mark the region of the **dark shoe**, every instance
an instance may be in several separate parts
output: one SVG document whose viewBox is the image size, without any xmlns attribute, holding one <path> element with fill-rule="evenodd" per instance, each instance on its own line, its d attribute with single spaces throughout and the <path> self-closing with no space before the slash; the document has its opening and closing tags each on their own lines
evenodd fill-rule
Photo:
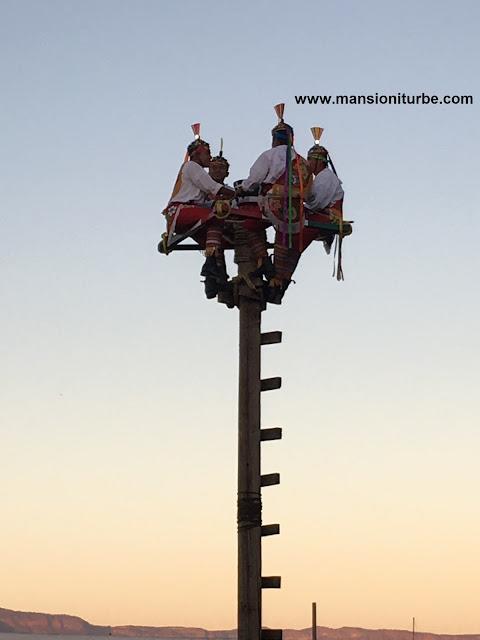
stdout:
<svg viewBox="0 0 480 640">
<path fill-rule="evenodd" d="M 216 256 L 209 256 L 203 265 L 201 270 L 200 275 L 206 277 L 206 278 L 211 277 L 220 277 L 220 270 L 218 266 Z"/>
<path fill-rule="evenodd" d="M 204 282 L 205 286 L 205 294 L 208 299 L 212 299 L 216 297 L 220 289 L 215 278 L 211 277 L 206 277 Z"/>
<path fill-rule="evenodd" d="M 272 287 L 267 286 L 267 292 L 265 296 L 266 301 L 272 304 L 280 305 L 285 294 L 287 289 L 291 283 L 291 280 L 283 279 L 282 286 L 276 285 Z"/>
<path fill-rule="evenodd" d="M 252 277 L 256 277 L 265 276 L 266 280 L 269 281 L 275 277 L 276 273 L 275 268 L 272 262 L 270 257 L 267 255 L 262 258 L 262 264 L 250 274 Z"/>
<path fill-rule="evenodd" d="M 263 288 L 264 298 L 266 302 L 276 304 L 274 302 L 280 293 L 281 289 L 279 285 L 270 286 L 267 282 L 263 282 Z"/>
<path fill-rule="evenodd" d="M 217 279 L 218 283 L 222 285 L 226 285 L 228 281 L 228 274 L 226 270 L 226 265 L 224 261 L 220 261 L 220 263 L 217 263 L 218 272 Z"/>
</svg>

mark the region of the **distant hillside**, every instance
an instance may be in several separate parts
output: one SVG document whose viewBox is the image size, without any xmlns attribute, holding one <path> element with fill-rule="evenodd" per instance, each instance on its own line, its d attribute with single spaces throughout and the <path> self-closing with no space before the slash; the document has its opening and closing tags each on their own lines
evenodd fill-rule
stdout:
<svg viewBox="0 0 480 640">
<path fill-rule="evenodd" d="M 45 634 L 86 635 L 110 635 L 110 627 L 92 625 L 78 617 L 61 614 L 62 615 L 38 613 L 21 612 L 0 608 L 0 631 L 4 632 Z"/>
<path fill-rule="evenodd" d="M 223 630 L 209 631 L 201 628 L 185 627 L 116 626 L 112 627 L 93 625 L 78 617 L 61 614 L 50 614 L 21 612 L 0 608 L 0 632 L 32 634 L 72 635 L 121 636 L 147 638 L 201 638 L 209 640 L 235 640 L 237 635 L 236 630 Z M 411 631 L 405 630 L 374 630 L 346 627 L 335 629 L 324 627 L 317 627 L 317 638 L 323 640 L 411 640 Z M 480 640 L 480 634 L 468 635 L 450 635 L 415 632 L 415 640 Z M 283 633 L 284 640 L 311 640 L 311 627 L 300 630 L 286 629 Z"/>
</svg>

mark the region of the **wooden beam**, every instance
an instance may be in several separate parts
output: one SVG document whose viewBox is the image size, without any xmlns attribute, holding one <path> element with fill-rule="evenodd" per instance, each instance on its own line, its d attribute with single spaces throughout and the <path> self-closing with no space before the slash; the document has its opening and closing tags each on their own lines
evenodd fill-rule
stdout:
<svg viewBox="0 0 480 640">
<path fill-rule="evenodd" d="M 262 589 L 271 588 L 277 589 L 281 588 L 281 577 L 279 576 L 272 576 L 268 577 L 262 577 L 261 579 L 262 583 Z"/>
<path fill-rule="evenodd" d="M 312 220 L 305 221 L 305 226 L 318 229 L 334 231 L 334 232 L 338 233 L 340 228 L 338 224 L 334 223 L 329 223 L 316 221 Z M 346 220 L 343 224 L 343 233 L 351 232 L 352 230 L 351 222 L 346 222 Z"/>
<path fill-rule="evenodd" d="M 260 435 L 261 441 L 265 441 L 278 440 L 282 438 L 282 428 L 278 427 L 268 428 L 261 429 Z"/>
<path fill-rule="evenodd" d="M 272 474 L 267 474 L 261 475 L 260 480 L 261 478 L 261 487 L 276 485 L 280 484 L 280 474 L 278 473 L 270 473 Z"/>
<path fill-rule="evenodd" d="M 266 332 L 261 334 L 261 345 L 275 344 L 283 342 L 282 341 L 282 332 L 280 331 L 273 331 L 271 332 Z"/>
<path fill-rule="evenodd" d="M 263 537 L 272 535 L 276 535 L 280 534 L 280 525 L 278 524 L 272 524 L 268 525 L 262 525 L 261 528 L 261 536 Z"/>
<path fill-rule="evenodd" d="M 159 253 L 164 254 L 169 253 L 172 251 L 201 251 L 202 249 L 201 244 L 187 244 L 183 245 L 179 244 L 172 247 L 168 249 L 168 252 L 166 252 L 162 243 L 161 242 L 158 246 Z"/>
<path fill-rule="evenodd" d="M 271 378 L 261 379 L 261 391 L 273 390 L 281 388 L 281 384 L 282 380 L 281 377 L 275 377 Z"/>
<path fill-rule="evenodd" d="M 238 426 L 239 430 L 238 449 L 238 506 L 237 510 L 238 536 L 238 640 L 261 640 L 261 559 L 260 430 L 260 398 L 261 320 L 262 300 L 253 298 L 250 288 L 246 285 L 239 287 L 239 367 Z M 251 253 L 245 231 L 239 228 L 235 233 L 235 261 L 238 265 L 238 275 L 247 275 L 255 269 L 256 262 Z"/>
<path fill-rule="evenodd" d="M 283 640 L 283 631 L 280 629 L 262 629 L 262 637 L 261 635 L 262 640 Z"/>
</svg>

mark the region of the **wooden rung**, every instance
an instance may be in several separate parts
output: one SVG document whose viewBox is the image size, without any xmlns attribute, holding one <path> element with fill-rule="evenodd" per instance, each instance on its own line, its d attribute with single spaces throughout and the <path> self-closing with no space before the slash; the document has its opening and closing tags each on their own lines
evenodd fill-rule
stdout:
<svg viewBox="0 0 480 640">
<path fill-rule="evenodd" d="M 263 379 L 261 381 L 261 391 L 273 390 L 278 389 L 281 387 L 281 383 L 282 381 L 281 377 L 275 377 L 271 378 Z"/>
<path fill-rule="evenodd" d="M 282 428 L 276 427 L 274 428 L 266 428 L 260 430 L 260 437 L 261 441 L 265 441 L 278 440 L 282 438 Z"/>
<path fill-rule="evenodd" d="M 272 535 L 276 535 L 280 534 L 280 525 L 278 524 L 272 524 L 268 525 L 262 525 L 261 528 L 261 536 L 263 537 Z"/>
<path fill-rule="evenodd" d="M 273 331 L 271 332 L 261 333 L 261 345 L 264 345 L 280 343 L 282 342 L 282 332 L 280 331 Z"/>
<path fill-rule="evenodd" d="M 272 474 L 267 474 L 261 475 L 261 487 L 276 485 L 280 484 L 280 474 L 278 473 L 270 473 Z"/>
<path fill-rule="evenodd" d="M 281 588 L 281 577 L 279 576 L 271 576 L 269 577 L 262 577 L 261 580 L 261 585 L 262 589 L 270 588 L 274 588 L 277 589 Z"/>
<path fill-rule="evenodd" d="M 280 629 L 262 629 L 261 632 L 261 640 L 283 640 L 283 631 Z"/>
</svg>

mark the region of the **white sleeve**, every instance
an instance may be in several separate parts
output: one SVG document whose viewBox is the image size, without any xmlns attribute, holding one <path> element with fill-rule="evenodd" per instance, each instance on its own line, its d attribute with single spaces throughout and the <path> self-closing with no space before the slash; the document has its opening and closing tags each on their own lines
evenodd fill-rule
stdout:
<svg viewBox="0 0 480 640">
<path fill-rule="evenodd" d="M 265 179 L 268 173 L 270 164 L 269 159 L 264 151 L 257 159 L 252 166 L 249 174 L 248 178 L 243 181 L 242 186 L 243 190 L 248 191 L 255 187 L 258 187 Z"/>
<path fill-rule="evenodd" d="M 326 207 L 331 203 L 336 191 L 337 185 L 335 181 L 327 179 L 328 180 L 315 180 L 312 188 L 305 201 L 308 208 L 314 211 L 317 211 Z"/>
<path fill-rule="evenodd" d="M 210 176 L 200 165 L 195 162 L 190 161 L 186 163 L 184 170 L 184 176 L 188 178 L 194 185 L 203 192 L 216 195 L 223 185 L 214 181 Z"/>
</svg>

